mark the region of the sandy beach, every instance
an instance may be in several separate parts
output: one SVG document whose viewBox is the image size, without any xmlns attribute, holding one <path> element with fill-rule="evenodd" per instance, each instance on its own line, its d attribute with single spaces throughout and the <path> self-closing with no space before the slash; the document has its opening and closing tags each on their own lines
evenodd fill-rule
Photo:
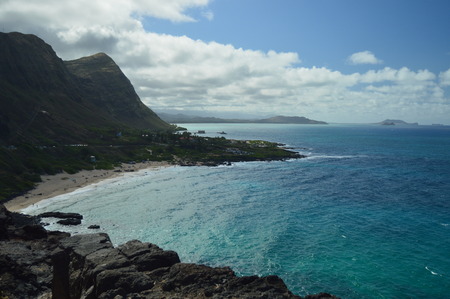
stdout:
<svg viewBox="0 0 450 299">
<path fill-rule="evenodd" d="M 148 162 L 131 164 L 123 164 L 113 170 L 104 170 L 100 169 L 92 170 L 83 170 L 75 174 L 61 173 L 54 175 L 41 175 L 42 182 L 38 183 L 35 188 L 23 195 L 15 198 L 9 201 L 4 204 L 8 210 L 16 212 L 21 210 L 42 200 L 71 192 L 79 188 L 94 184 L 106 179 L 121 176 L 127 173 L 144 169 L 155 170 L 158 168 L 172 166 L 167 162 L 155 162 L 152 161 Z"/>
</svg>

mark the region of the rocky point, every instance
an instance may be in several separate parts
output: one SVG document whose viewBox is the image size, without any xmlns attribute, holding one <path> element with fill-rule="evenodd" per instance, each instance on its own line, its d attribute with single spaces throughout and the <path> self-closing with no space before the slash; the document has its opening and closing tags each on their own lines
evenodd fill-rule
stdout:
<svg viewBox="0 0 450 299">
<path fill-rule="evenodd" d="M 213 268 L 208 266 L 181 262 L 176 252 L 164 250 L 153 244 L 133 240 L 114 248 L 108 235 L 104 233 L 98 233 L 72 236 L 67 233 L 47 231 L 40 223 L 40 217 L 29 216 L 10 212 L 0 204 L 0 298 L 56 298 L 60 299 L 85 298 L 223 298 L 302 298 L 293 294 L 278 276 L 270 276 L 262 277 L 254 276 L 238 277 L 229 267 Z M 309 295 L 305 298 L 337 298 L 329 294 L 322 293 L 315 295 Z"/>
</svg>

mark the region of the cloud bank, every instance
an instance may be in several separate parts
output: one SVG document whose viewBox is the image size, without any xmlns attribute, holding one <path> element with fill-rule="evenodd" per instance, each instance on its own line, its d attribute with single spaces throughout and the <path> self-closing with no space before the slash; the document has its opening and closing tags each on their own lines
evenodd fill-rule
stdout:
<svg viewBox="0 0 450 299">
<path fill-rule="evenodd" d="M 0 18 L 6 31 L 17 31 L 36 34 L 52 45 L 62 59 L 73 59 L 99 52 L 106 52 L 115 60 L 130 79 L 144 103 L 156 110 L 166 109 L 219 111 L 270 114 L 298 115 L 333 122 L 370 122 L 390 118 L 404 118 L 408 121 L 428 121 L 432 115 L 436 122 L 445 122 L 450 112 L 450 101 L 445 92 L 450 84 L 450 69 L 440 74 L 434 74 L 426 70 L 413 71 L 407 68 L 395 69 L 386 67 L 361 73 L 346 74 L 324 67 L 302 67 L 298 53 L 266 52 L 237 48 L 231 45 L 195 40 L 185 36 L 175 36 L 145 31 L 142 24 L 143 18 L 150 17 L 160 18 L 175 22 L 198 22 L 186 12 L 197 9 L 208 20 L 213 21 L 214 13 L 208 9 L 209 0 L 132 0 L 90 1 L 26 0 L 0 1 Z M 368 50 L 350 55 L 348 61 L 354 64 L 381 64 L 380 60 Z"/>
</svg>

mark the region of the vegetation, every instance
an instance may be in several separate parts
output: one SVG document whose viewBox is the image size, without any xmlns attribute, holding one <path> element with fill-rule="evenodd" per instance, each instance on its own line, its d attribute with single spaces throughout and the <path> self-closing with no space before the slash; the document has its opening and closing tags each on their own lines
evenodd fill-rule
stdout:
<svg viewBox="0 0 450 299">
<path fill-rule="evenodd" d="M 130 130 L 122 132 L 116 132 L 112 130 L 103 130 L 97 129 L 98 139 L 92 140 L 87 144 L 61 144 L 39 145 L 27 143 L 0 147 L 0 201 L 4 201 L 21 194 L 33 188 L 36 182 L 40 182 L 40 174 L 54 174 L 64 171 L 68 173 L 75 173 L 83 169 L 90 170 L 95 169 L 112 169 L 120 164 L 135 161 L 166 161 L 181 165 L 215 165 L 237 161 L 280 160 L 290 158 L 298 158 L 299 154 L 282 149 L 275 143 L 263 141 L 247 141 L 229 140 L 222 137 L 208 138 L 197 136 L 187 132 L 153 132 L 141 130 Z"/>
</svg>

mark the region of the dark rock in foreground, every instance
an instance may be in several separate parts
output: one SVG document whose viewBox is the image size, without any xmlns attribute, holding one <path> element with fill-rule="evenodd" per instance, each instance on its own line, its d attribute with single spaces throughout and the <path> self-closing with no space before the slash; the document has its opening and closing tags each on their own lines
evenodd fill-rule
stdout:
<svg viewBox="0 0 450 299">
<path fill-rule="evenodd" d="M 37 217 L 42 218 L 51 218 L 49 217 L 63 219 L 56 222 L 59 224 L 64 225 L 77 225 L 81 224 L 81 219 L 82 221 L 83 217 L 81 214 L 75 213 L 54 212 L 53 212 L 46 212 L 38 215 Z"/>
<path fill-rule="evenodd" d="M 79 219 L 72 218 L 69 218 L 65 219 L 57 221 L 58 224 L 65 225 L 77 225 L 81 224 L 81 220 Z"/>
<path fill-rule="evenodd" d="M 50 298 L 53 275 L 53 266 L 51 260 L 52 253 L 59 245 L 59 241 L 70 236 L 69 234 L 60 232 L 47 232 L 39 223 L 38 218 L 15 213 L 11 213 L 2 205 L 0 205 L 0 298 L 36 298 L 44 296 L 40 298 Z"/>
<path fill-rule="evenodd" d="M 282 280 L 276 276 L 259 277 L 255 276 L 247 277 L 236 277 L 233 271 L 229 268 L 214 268 L 202 265 L 181 263 L 177 254 L 172 251 L 165 251 L 155 245 L 135 240 L 114 248 L 105 233 L 74 236 L 61 240 L 59 248 L 53 255 L 53 298 L 114 298 L 119 295 L 135 298 L 289 298 L 300 298 L 289 291 Z"/>
<path fill-rule="evenodd" d="M 9 212 L 0 204 L 0 297 L 17 298 L 84 298 L 88 299 L 93 298 L 302 298 L 291 293 L 281 279 L 276 276 L 259 277 L 255 276 L 239 277 L 228 267 L 214 268 L 203 265 L 181 263 L 176 252 L 164 250 L 153 244 L 133 240 L 114 248 L 108 235 L 103 233 L 70 236 L 66 233 L 46 231 L 38 222 L 38 218 Z M 308 298 L 337 298 L 324 293 L 305 297 Z"/>
<path fill-rule="evenodd" d="M 83 219 L 83 217 L 81 214 L 75 213 L 54 212 L 53 212 L 46 212 L 38 215 L 38 217 L 42 218 L 46 218 L 51 217 L 56 218 L 67 219 L 65 218 L 79 219 Z"/>
</svg>

